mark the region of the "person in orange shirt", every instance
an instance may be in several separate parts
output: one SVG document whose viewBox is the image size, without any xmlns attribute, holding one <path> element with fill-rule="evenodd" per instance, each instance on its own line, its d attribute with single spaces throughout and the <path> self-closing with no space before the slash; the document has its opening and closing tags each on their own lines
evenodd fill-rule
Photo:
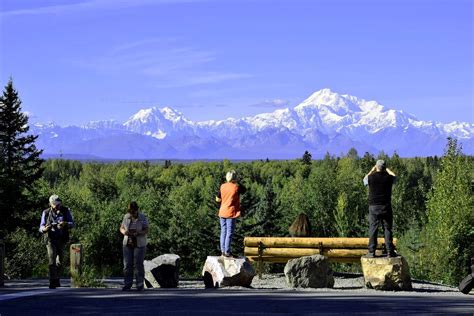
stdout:
<svg viewBox="0 0 474 316">
<path fill-rule="evenodd" d="M 232 170 L 226 173 L 226 183 L 222 184 L 216 197 L 216 201 L 221 203 L 218 215 L 220 219 L 221 232 L 220 239 L 221 254 L 225 257 L 232 257 L 231 248 L 231 244 L 234 231 L 236 218 L 240 217 L 241 213 L 240 206 L 240 195 L 246 192 L 244 185 L 238 183 L 235 170 Z"/>
</svg>

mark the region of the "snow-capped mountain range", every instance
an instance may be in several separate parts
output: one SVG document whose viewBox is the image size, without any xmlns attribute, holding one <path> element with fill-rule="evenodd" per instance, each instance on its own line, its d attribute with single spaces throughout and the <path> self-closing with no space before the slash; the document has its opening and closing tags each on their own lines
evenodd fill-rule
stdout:
<svg viewBox="0 0 474 316">
<path fill-rule="evenodd" d="M 349 95 L 340 95 L 328 89 L 324 89 L 316 92 L 294 108 L 279 109 L 272 112 L 238 119 L 230 118 L 224 120 L 195 122 L 185 118 L 183 114 L 169 107 L 160 108 L 156 107 L 141 110 L 122 123 L 112 120 L 90 122 L 84 126 L 74 126 L 62 127 L 53 123 L 32 125 L 30 131 L 38 136 L 37 147 L 44 149 L 44 155 L 56 155 L 118 159 L 266 159 L 291 159 L 301 157 L 305 150 L 309 150 L 316 159 L 328 153 L 338 155 L 347 153 L 350 148 L 355 148 L 361 156 L 366 152 L 376 154 L 381 151 L 390 154 L 395 151 L 402 157 L 441 155 L 449 136 L 459 139 L 463 146 L 463 153 L 474 155 L 474 123 L 454 122 L 446 124 L 420 120 L 408 113 L 386 108 L 375 101 L 368 101 Z"/>
</svg>

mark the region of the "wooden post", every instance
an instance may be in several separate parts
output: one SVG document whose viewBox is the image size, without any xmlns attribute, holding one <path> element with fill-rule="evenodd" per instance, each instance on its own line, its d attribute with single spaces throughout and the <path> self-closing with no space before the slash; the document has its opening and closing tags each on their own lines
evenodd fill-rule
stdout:
<svg viewBox="0 0 474 316">
<path fill-rule="evenodd" d="M 4 270 L 5 252 L 5 246 L 3 240 L 0 240 L 0 287 L 3 287 L 4 285 Z"/>
<path fill-rule="evenodd" d="M 71 244 L 70 249 L 70 265 L 71 283 L 71 287 L 78 287 L 80 286 L 77 281 L 76 279 L 80 276 L 82 272 L 83 248 L 81 244 Z"/>
<path fill-rule="evenodd" d="M 258 245 L 258 255 L 259 259 L 257 265 L 258 275 L 259 279 L 262 279 L 262 270 L 263 268 L 262 255 L 265 248 L 264 244 L 261 242 L 259 242 Z"/>
</svg>

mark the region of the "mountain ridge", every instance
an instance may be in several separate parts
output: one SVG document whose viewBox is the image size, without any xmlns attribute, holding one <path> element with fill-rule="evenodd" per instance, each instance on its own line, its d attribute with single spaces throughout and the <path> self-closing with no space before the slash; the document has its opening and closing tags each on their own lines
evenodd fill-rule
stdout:
<svg viewBox="0 0 474 316">
<path fill-rule="evenodd" d="M 337 155 L 345 153 L 352 147 L 362 153 L 367 151 L 375 154 L 382 150 L 386 153 L 396 152 L 400 155 L 409 157 L 442 154 L 447 137 L 457 137 L 464 146 L 464 151 L 468 154 L 474 154 L 474 124 L 466 122 L 456 122 L 444 123 L 420 120 L 406 112 L 387 108 L 376 101 L 368 101 L 354 96 L 337 94 L 329 89 L 322 89 L 314 93 L 293 108 L 287 108 L 240 118 L 228 118 L 223 120 L 191 121 L 180 112 L 169 107 L 153 107 L 140 110 L 123 123 L 113 120 L 93 121 L 81 127 L 73 126 L 61 127 L 55 124 L 36 124 L 31 126 L 32 133 L 39 135 L 37 142 L 38 148 L 44 148 L 46 154 L 70 153 L 97 156 L 105 158 L 140 159 L 180 158 L 185 159 L 218 159 L 222 158 L 243 159 L 288 159 L 300 157 L 305 150 L 309 150 L 315 158 L 324 156 L 327 152 Z"/>
</svg>

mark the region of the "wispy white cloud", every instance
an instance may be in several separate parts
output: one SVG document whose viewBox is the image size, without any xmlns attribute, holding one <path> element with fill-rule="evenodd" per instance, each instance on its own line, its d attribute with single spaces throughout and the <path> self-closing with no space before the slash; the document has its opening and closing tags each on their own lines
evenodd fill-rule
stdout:
<svg viewBox="0 0 474 316">
<path fill-rule="evenodd" d="M 251 77 L 251 74 L 228 71 L 210 70 L 208 69 L 217 67 L 213 64 L 217 59 L 217 53 L 213 51 L 205 50 L 179 45 L 180 40 L 176 39 L 165 38 L 163 39 L 147 39 L 121 45 L 113 48 L 108 52 L 97 58 L 89 58 L 77 61 L 76 64 L 94 70 L 111 74 L 136 74 L 148 77 L 150 82 L 157 88 L 175 88 L 189 86 L 214 84 L 226 81 L 242 79 Z"/>
<path fill-rule="evenodd" d="M 215 53 L 208 51 L 202 51 L 190 48 L 174 48 L 166 51 L 162 51 L 158 54 L 153 56 L 155 62 L 151 63 L 150 62 L 148 67 L 143 68 L 143 73 L 148 75 L 155 76 L 170 74 L 173 72 L 196 67 L 213 62 L 216 58 Z"/>
<path fill-rule="evenodd" d="M 240 73 L 230 73 L 208 72 L 202 72 L 188 73 L 184 72 L 179 74 L 173 78 L 169 78 L 165 81 L 159 82 L 156 85 L 157 88 L 176 88 L 190 86 L 210 84 L 215 84 L 231 80 L 243 79 L 252 77 L 252 74 Z"/>
<path fill-rule="evenodd" d="M 0 16 L 36 15 L 47 14 L 65 14 L 69 13 L 89 11 L 105 9 L 120 9 L 150 5 L 156 5 L 172 3 L 202 2 L 207 0 L 84 0 L 79 2 L 73 2 L 65 4 L 44 6 L 39 6 L 27 8 L 8 10 L 1 12 Z"/>
<path fill-rule="evenodd" d="M 253 107 L 270 108 L 276 108 L 287 107 L 290 103 L 290 101 L 286 100 L 279 99 L 275 99 L 273 100 L 267 100 L 254 104 L 250 105 Z"/>
</svg>

